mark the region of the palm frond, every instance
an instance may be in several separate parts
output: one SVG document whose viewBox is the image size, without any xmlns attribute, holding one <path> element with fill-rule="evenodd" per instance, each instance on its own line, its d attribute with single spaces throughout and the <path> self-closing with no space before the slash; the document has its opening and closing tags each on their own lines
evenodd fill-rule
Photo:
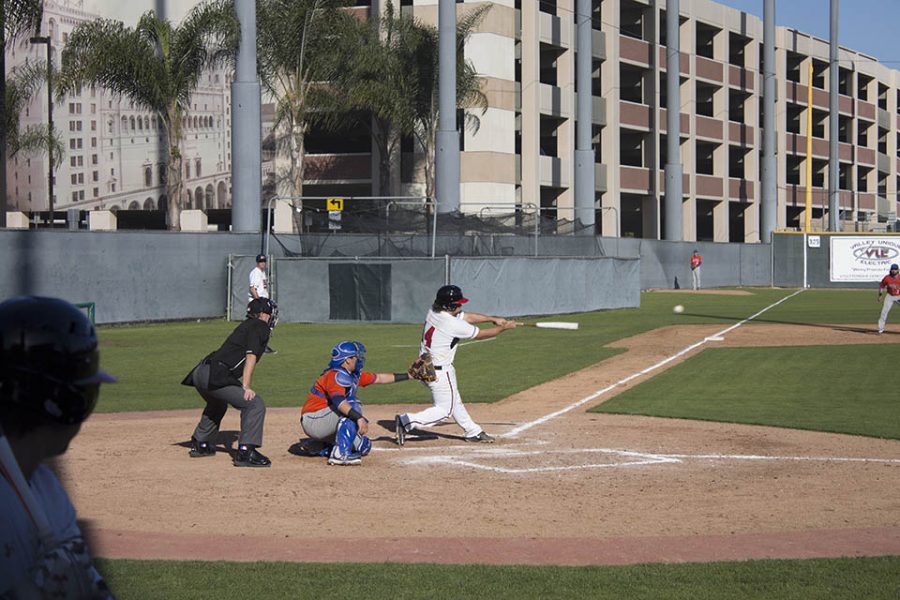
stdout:
<svg viewBox="0 0 900 600">
<path fill-rule="evenodd" d="M 24 35 L 30 34 L 35 35 L 39 30 L 43 12 L 43 2 L 39 0 L 0 0 L 3 4 L 3 20 L 2 24 L 3 44 L 4 50 L 18 38 Z"/>
</svg>

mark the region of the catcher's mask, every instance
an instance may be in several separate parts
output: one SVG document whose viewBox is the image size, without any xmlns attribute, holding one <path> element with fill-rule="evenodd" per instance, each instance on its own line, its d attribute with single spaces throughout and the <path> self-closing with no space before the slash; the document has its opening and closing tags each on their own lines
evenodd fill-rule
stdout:
<svg viewBox="0 0 900 600">
<path fill-rule="evenodd" d="M 463 293 L 459 287 L 454 285 L 445 285 L 439 289 L 436 295 L 435 303 L 443 308 L 452 310 L 456 308 L 460 305 L 469 302 L 467 298 L 463 297 Z"/>
<path fill-rule="evenodd" d="M 270 329 L 274 329 L 278 318 L 278 308 L 275 302 L 266 298 L 255 298 L 248 303 L 247 312 L 248 317 L 256 318 L 260 314 L 264 313 L 270 315 L 270 318 L 268 322 Z"/>
<path fill-rule="evenodd" d="M 39 414 L 50 421 L 65 425 L 81 423 L 92 413 L 98 399 L 100 383 L 113 383 L 117 379 L 99 369 L 98 341 L 93 324 L 82 311 L 66 301 L 48 297 L 22 296 L 0 303 L 0 402 L 18 405 Z"/>
<path fill-rule="evenodd" d="M 333 346 L 331 354 L 331 360 L 329 364 L 329 368 L 336 368 L 341 366 L 343 362 L 349 358 L 357 357 L 357 361 L 355 373 L 359 373 L 362 369 L 365 362 L 365 348 L 363 344 L 355 341 L 343 341 Z"/>
</svg>

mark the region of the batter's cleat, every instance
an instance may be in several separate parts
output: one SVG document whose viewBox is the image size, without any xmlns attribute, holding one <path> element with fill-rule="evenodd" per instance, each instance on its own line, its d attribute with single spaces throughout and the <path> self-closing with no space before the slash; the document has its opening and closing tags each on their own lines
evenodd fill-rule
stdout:
<svg viewBox="0 0 900 600">
<path fill-rule="evenodd" d="M 198 458 L 212 456 L 216 454 L 215 448 L 206 442 L 201 442 L 192 437 L 191 440 L 191 448 L 189 454 L 190 458 Z"/>
<path fill-rule="evenodd" d="M 239 449 L 233 459 L 233 465 L 236 467 L 271 467 L 271 460 L 259 452 L 254 448 L 247 448 L 245 449 Z"/>
<path fill-rule="evenodd" d="M 269 354 L 277 354 L 277 351 L 268 346 L 266 346 L 264 350 L 264 353 Z"/>
<path fill-rule="evenodd" d="M 468 442 L 489 443 L 493 443 L 496 441 L 494 437 L 483 431 L 475 436 L 467 437 L 464 439 Z"/>
<path fill-rule="evenodd" d="M 328 459 L 327 464 L 332 465 L 346 466 L 359 465 L 361 464 L 361 458 L 356 454 L 350 454 L 343 457 L 339 456 L 333 456 Z"/>
<path fill-rule="evenodd" d="M 396 415 L 394 424 L 395 426 L 395 440 L 398 445 L 402 447 L 405 443 L 406 431 L 401 419 L 400 415 Z"/>
</svg>

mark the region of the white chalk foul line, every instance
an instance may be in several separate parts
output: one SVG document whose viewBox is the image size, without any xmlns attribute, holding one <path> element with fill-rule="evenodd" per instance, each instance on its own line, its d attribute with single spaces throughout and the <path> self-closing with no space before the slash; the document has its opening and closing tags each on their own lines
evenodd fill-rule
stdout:
<svg viewBox="0 0 900 600">
<path fill-rule="evenodd" d="M 620 386 L 624 385 L 633 380 L 658 369 L 703 345 L 709 342 L 711 338 L 724 338 L 725 335 L 802 292 L 805 289 L 801 289 L 768 306 L 747 318 L 687 347 L 647 368 L 632 374 L 559 410 L 517 427 L 504 434 L 500 437 L 514 437 L 527 430 L 545 423 L 593 400 Z"/>
<path fill-rule="evenodd" d="M 777 461 L 843 463 L 868 463 L 900 466 L 900 459 L 811 456 L 777 456 L 722 454 L 704 454 L 700 455 L 680 454 L 658 454 L 606 448 L 522 451 L 498 448 L 493 450 L 481 449 L 468 453 L 468 457 L 442 455 L 410 457 L 404 460 L 407 464 L 424 465 L 442 464 L 506 474 L 523 474 L 558 471 L 568 471 L 604 468 L 623 468 L 682 463 L 688 460 L 705 461 Z M 534 466 L 518 468 L 474 462 L 479 459 L 508 460 L 522 458 L 534 465 L 534 456 L 547 457 L 553 455 L 576 454 L 585 455 L 592 453 L 623 459 L 616 462 L 589 462 L 567 465 Z"/>
</svg>

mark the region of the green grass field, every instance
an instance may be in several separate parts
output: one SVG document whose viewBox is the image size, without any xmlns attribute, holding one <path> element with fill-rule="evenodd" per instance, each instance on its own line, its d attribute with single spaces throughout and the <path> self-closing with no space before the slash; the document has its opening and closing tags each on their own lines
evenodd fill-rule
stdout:
<svg viewBox="0 0 900 600">
<path fill-rule="evenodd" d="M 545 599 L 598 600 L 727 600 L 748 598 L 782 600 L 880 600 L 900 597 L 900 557 L 867 558 L 729 562 L 725 563 L 599 567 L 454 566 L 431 565 L 361 564 L 224 563 L 105 560 L 98 565 L 121 600 L 189 600 L 193 599 L 242 600 L 249 598 L 309 599 L 336 598 L 451 600 L 470 598 L 497 600 Z"/>
<path fill-rule="evenodd" d="M 122 599 L 259 598 L 311 598 L 360 596 L 366 598 L 560 598 L 699 599 L 764 598 L 783 599 L 900 598 L 900 557 L 794 561 L 770 561 L 617 567 L 529 567 L 244 563 L 104 560 L 99 564 Z M 716 349 L 706 351 L 599 406 L 601 411 L 794 427 L 900 439 L 900 421 L 892 395 L 883 389 L 894 371 L 895 346 L 867 346 Z M 619 350 L 603 347 L 613 341 L 672 324 L 709 323 L 732 325 L 791 294 L 795 290 L 753 289 L 749 295 L 696 295 L 688 293 L 644 293 L 640 308 L 549 317 L 581 323 L 579 331 L 517 329 L 491 341 L 461 347 L 455 363 L 463 374 L 461 392 L 467 402 L 491 402 L 614 356 Z M 122 380 L 104 389 L 99 411 L 123 411 L 198 408 L 202 403 L 194 390 L 178 383 L 200 358 L 217 347 L 237 323 L 211 322 L 100 327 L 103 366 Z M 394 372 L 404 370 L 417 353 L 420 325 L 320 324 L 280 324 L 271 342 L 279 354 L 264 357 L 254 378 L 254 386 L 270 406 L 300 406 L 313 379 L 325 367 L 331 346 L 342 339 L 359 339 L 368 347 L 367 370 Z M 880 308 L 874 291 L 808 290 L 766 312 L 757 321 L 770 323 L 851 324 L 874 328 Z M 365 403 L 426 403 L 431 400 L 419 385 L 367 387 L 361 394 Z M 675 303 L 687 307 L 682 316 L 671 313 Z"/>
<path fill-rule="evenodd" d="M 458 351 L 456 364 L 461 374 L 461 393 L 467 403 L 492 402 L 611 357 L 621 351 L 603 347 L 610 342 L 667 325 L 685 323 L 735 323 L 788 295 L 791 291 L 772 289 L 754 289 L 750 295 L 738 296 L 644 293 L 641 308 L 576 314 L 551 319 L 580 322 L 579 331 L 538 330 L 523 328 L 508 332 L 491 341 L 467 345 Z M 237 323 L 208 321 L 200 322 L 133 326 L 100 327 L 103 367 L 120 377 L 120 384 L 105 389 L 97 411 L 104 412 L 197 408 L 201 400 L 193 390 L 178 383 L 204 355 L 218 347 Z M 404 371 L 417 353 L 421 325 L 345 324 L 279 324 L 270 343 L 279 354 L 264 356 L 254 377 L 254 387 L 270 406 L 300 406 L 316 376 L 326 366 L 332 345 L 344 339 L 356 339 L 367 345 L 367 370 L 390 372 Z M 872 292 L 852 291 L 807 291 L 765 314 L 762 320 L 798 323 L 874 323 L 879 309 Z M 429 403 L 428 392 L 415 385 L 371 386 L 361 395 L 365 403 Z M 687 307 L 684 315 L 672 315 L 671 306 L 680 303 Z"/>
<path fill-rule="evenodd" d="M 709 349 L 592 409 L 596 412 L 646 415 L 766 425 L 900 439 L 900 413 L 897 409 L 896 396 L 885 388 L 886 376 L 895 369 L 897 353 L 893 346 L 874 345 L 735 348 Z"/>
</svg>

